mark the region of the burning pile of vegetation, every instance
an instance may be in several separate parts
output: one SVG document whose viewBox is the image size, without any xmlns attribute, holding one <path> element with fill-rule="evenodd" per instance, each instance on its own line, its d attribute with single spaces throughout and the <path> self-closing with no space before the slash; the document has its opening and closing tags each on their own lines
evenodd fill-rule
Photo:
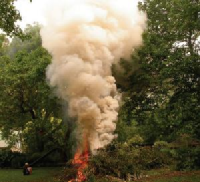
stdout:
<svg viewBox="0 0 200 182">
<path fill-rule="evenodd" d="M 145 146 L 141 145 L 141 146 L 133 144 L 129 142 L 125 143 L 120 143 L 115 141 L 103 149 L 99 149 L 97 155 L 84 157 L 85 153 L 83 152 L 81 158 L 74 159 L 68 162 L 68 164 L 63 173 L 61 179 L 62 182 L 68 181 L 72 182 L 79 181 L 77 182 L 88 181 L 103 181 L 101 180 L 114 181 L 135 180 L 145 176 L 145 171 L 151 169 L 159 168 L 169 164 L 171 162 L 170 157 L 167 153 L 163 152 L 158 148 L 154 146 Z M 78 163 L 73 163 L 76 161 Z"/>
</svg>

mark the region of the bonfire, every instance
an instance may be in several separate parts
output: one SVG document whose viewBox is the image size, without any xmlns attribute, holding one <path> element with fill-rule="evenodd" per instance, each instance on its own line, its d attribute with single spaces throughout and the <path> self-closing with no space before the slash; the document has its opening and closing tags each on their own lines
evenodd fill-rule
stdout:
<svg viewBox="0 0 200 182">
<path fill-rule="evenodd" d="M 84 171 L 87 167 L 88 165 L 89 153 L 89 149 L 87 140 L 85 140 L 84 143 L 82 151 L 79 147 L 78 149 L 74 156 L 74 158 L 72 162 L 73 167 L 77 170 L 76 179 L 72 179 L 69 181 L 67 182 L 82 182 L 86 180 L 86 176 L 84 175 Z"/>
</svg>

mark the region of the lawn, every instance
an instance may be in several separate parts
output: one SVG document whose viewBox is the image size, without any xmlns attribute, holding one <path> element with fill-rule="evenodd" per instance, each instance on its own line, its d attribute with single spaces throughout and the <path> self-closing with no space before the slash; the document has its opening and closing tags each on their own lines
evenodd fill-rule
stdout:
<svg viewBox="0 0 200 182">
<path fill-rule="evenodd" d="M 139 182 L 200 182 L 200 171 L 182 172 L 178 171 L 174 171 L 159 169 L 161 170 L 154 170 L 150 172 L 149 171 L 148 177 L 143 179 L 137 180 Z"/>
<path fill-rule="evenodd" d="M 56 175 L 59 174 L 62 169 L 63 168 L 33 168 L 33 173 L 32 175 L 24 176 L 21 169 L 0 169 L 0 182 L 58 182 L 55 178 Z M 139 182 L 200 182 L 200 171 L 188 172 L 181 172 L 166 170 L 161 169 L 157 170 L 153 170 L 147 173 L 148 176 L 136 181 Z"/>
<path fill-rule="evenodd" d="M 55 179 L 55 175 L 59 173 L 62 169 L 63 168 L 33 168 L 33 172 L 32 175 L 23 176 L 22 169 L 0 169 L 0 182 L 57 182 Z"/>
</svg>

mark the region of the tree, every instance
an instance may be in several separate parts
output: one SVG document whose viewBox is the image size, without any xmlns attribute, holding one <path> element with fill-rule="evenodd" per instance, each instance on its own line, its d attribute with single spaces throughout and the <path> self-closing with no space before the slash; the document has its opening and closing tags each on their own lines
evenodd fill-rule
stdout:
<svg viewBox="0 0 200 182">
<path fill-rule="evenodd" d="M 126 76 L 129 82 L 126 85 L 120 84 L 122 90 L 129 90 L 126 93 L 126 100 L 124 103 L 123 110 L 127 122 L 130 123 L 134 120 L 138 121 L 138 127 L 141 132 L 150 143 L 160 139 L 166 139 L 170 141 L 182 133 L 188 133 L 193 136 L 200 139 L 199 126 L 198 118 L 200 109 L 199 104 L 200 78 L 199 52 L 200 48 L 198 42 L 200 34 L 200 22 L 199 13 L 200 5 L 199 0 L 169 0 L 146 0 L 138 6 L 148 14 L 148 28 L 144 36 L 144 46 L 133 56 L 132 61 L 139 63 L 140 69 Z M 127 69 L 124 65 L 125 73 L 127 73 Z"/>
<path fill-rule="evenodd" d="M 14 35 L 20 35 L 22 32 L 19 26 L 16 25 L 16 22 L 20 20 L 21 20 L 21 18 L 20 14 L 16 9 L 14 5 L 15 0 L 1 0 L 0 3 L 0 29 L 1 29 L 9 35 L 13 36 Z"/>
<path fill-rule="evenodd" d="M 20 38 L 25 38 L 22 33 L 22 32 L 21 28 L 17 25 L 16 24 L 17 21 L 21 21 L 22 20 L 21 16 L 19 12 L 16 8 L 14 4 L 15 1 L 18 1 L 16 0 L 1 0 L 0 3 L 0 29 L 2 29 L 7 35 L 12 36 L 17 36 L 15 35 L 22 37 Z M 32 0 L 29 1 L 32 2 Z"/>
<path fill-rule="evenodd" d="M 15 36 L 12 41 L 10 45 L 9 44 L 9 49 L 7 50 L 7 54 L 11 57 L 13 57 L 17 54 L 16 53 L 22 50 L 27 50 L 25 51 L 31 52 L 33 50 L 38 49 L 36 48 L 41 47 L 42 41 L 40 35 L 40 25 L 37 23 L 32 24 L 34 25 L 27 25 L 27 26 L 23 33 L 24 36 L 28 38 L 22 40 L 22 38 L 20 37 Z"/>
<path fill-rule="evenodd" d="M 18 38 L 14 38 L 10 46 L 7 50 L 8 54 L 0 57 L 0 61 L 2 65 L 0 69 L 0 126 L 4 137 L 11 139 L 14 135 L 13 131 L 18 131 L 23 139 L 24 151 L 31 152 L 42 152 L 48 150 L 52 147 L 58 147 L 63 151 L 66 147 L 66 138 L 67 128 L 62 119 L 61 108 L 62 106 L 59 100 L 54 97 L 46 81 L 46 68 L 51 61 L 51 57 L 45 49 L 41 45 L 41 39 L 39 35 L 39 28 L 37 27 L 28 27 L 26 31 L 31 32 L 32 38 L 23 42 Z"/>
<path fill-rule="evenodd" d="M 7 45 L 8 47 L 9 41 L 8 39 L 7 39 L 5 34 L 0 34 L 0 56 L 3 56 L 5 53 Z"/>
</svg>

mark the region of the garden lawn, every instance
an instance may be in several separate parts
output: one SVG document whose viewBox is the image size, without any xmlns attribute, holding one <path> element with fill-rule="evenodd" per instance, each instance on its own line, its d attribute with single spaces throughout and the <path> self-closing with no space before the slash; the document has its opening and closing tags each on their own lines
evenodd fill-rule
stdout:
<svg viewBox="0 0 200 182">
<path fill-rule="evenodd" d="M 171 171 L 157 170 L 153 171 L 152 172 L 154 173 L 149 173 L 148 177 L 140 180 L 136 180 L 139 182 L 200 182 L 200 171 L 183 172 L 177 171 Z"/>
<path fill-rule="evenodd" d="M 55 178 L 56 174 L 57 174 L 63 169 L 58 167 L 56 168 L 33 168 L 33 173 L 30 175 L 23 175 L 22 170 L 23 169 L 0 169 L 0 182 L 57 182 Z"/>
</svg>

